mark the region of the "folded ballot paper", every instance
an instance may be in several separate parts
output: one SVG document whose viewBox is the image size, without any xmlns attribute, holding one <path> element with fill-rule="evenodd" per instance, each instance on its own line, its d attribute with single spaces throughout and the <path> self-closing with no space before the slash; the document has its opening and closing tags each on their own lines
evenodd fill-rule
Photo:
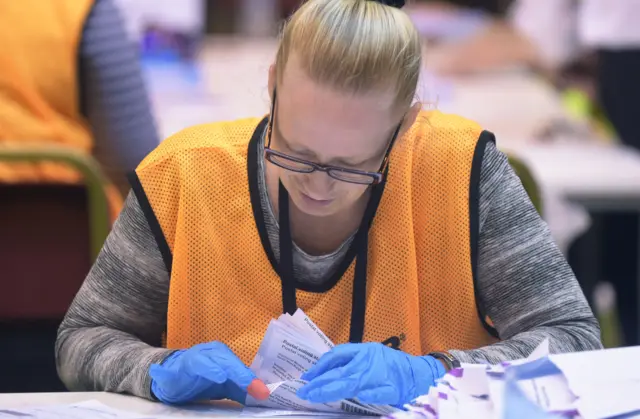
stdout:
<svg viewBox="0 0 640 419">
<path fill-rule="evenodd" d="M 276 320 L 271 321 L 253 362 L 249 368 L 271 389 L 271 396 L 263 402 L 248 396 L 244 413 L 253 416 L 268 416 L 307 415 L 320 414 L 324 416 L 335 414 L 343 415 L 347 413 L 370 416 L 384 416 L 400 410 L 390 406 L 370 405 L 351 399 L 333 403 L 319 404 L 310 403 L 297 397 L 296 393 L 306 382 L 300 379 L 303 373 L 313 366 L 325 352 L 329 351 L 334 345 L 330 340 L 299 308 L 293 315 L 283 314 Z M 267 410 L 255 408 L 271 408 Z"/>
<path fill-rule="evenodd" d="M 629 364 L 629 360 L 640 355 L 639 348 L 628 348 L 549 356 L 549 341 L 544 341 L 527 359 L 495 365 L 464 365 L 447 373 L 427 395 L 418 398 L 403 411 L 388 415 L 386 419 L 453 419 L 466 418 L 489 419 L 531 419 L 572 418 L 595 419 L 640 417 L 640 368 L 636 364 Z M 622 368 L 622 360 L 626 360 L 626 369 Z"/>
</svg>

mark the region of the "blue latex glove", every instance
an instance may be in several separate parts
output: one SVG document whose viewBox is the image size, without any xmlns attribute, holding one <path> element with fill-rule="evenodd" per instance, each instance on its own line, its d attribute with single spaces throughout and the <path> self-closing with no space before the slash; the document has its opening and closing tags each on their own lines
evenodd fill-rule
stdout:
<svg viewBox="0 0 640 419">
<path fill-rule="evenodd" d="M 363 344 L 346 344 L 337 346 L 321 357 L 317 364 L 300 378 L 309 382 L 298 391 L 298 397 L 314 403 L 334 402 L 344 399 L 356 398 L 364 403 L 400 406 L 428 392 L 429 388 L 446 373 L 444 366 L 436 359 L 430 356 L 414 356 L 378 343 L 365 343 Z"/>
<path fill-rule="evenodd" d="M 211 400 L 230 399 L 243 404 L 246 398 L 248 387 L 251 395 L 261 400 L 269 396 L 269 392 L 264 383 L 256 379 L 255 374 L 224 344 L 220 342 L 212 342 L 197 345 L 188 349 L 175 352 L 166 359 L 161 365 L 157 364 L 151 365 L 149 372 L 152 379 L 152 391 L 156 398 L 162 402 L 170 404 L 179 404 L 203 400 Z"/>
</svg>

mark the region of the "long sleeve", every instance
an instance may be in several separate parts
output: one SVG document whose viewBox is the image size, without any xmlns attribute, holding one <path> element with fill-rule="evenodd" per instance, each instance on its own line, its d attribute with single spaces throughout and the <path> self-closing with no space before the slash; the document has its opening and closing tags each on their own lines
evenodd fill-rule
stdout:
<svg viewBox="0 0 640 419">
<path fill-rule="evenodd" d="M 129 194 L 123 210 L 88 276 L 75 298 L 59 330 L 56 345 L 56 359 L 59 375 L 67 387 L 73 391 L 107 391 L 130 394 L 151 399 L 149 365 L 160 362 L 173 351 L 160 348 L 161 337 L 165 327 L 169 287 L 169 276 L 154 238 L 138 202 L 133 194 Z"/>
<path fill-rule="evenodd" d="M 81 108 L 91 127 L 95 143 L 94 154 L 103 167 L 109 177 L 124 194 L 129 190 L 125 175 L 136 168 L 142 159 L 159 144 L 159 140 L 149 101 L 135 44 L 128 38 L 123 20 L 113 0 L 96 0 L 86 20 L 80 45 L 79 60 L 81 95 Z"/>
<path fill-rule="evenodd" d="M 555 244 L 547 227 L 536 211 L 518 177 L 510 167 L 507 157 L 491 143 L 487 146 L 481 170 L 480 191 L 480 224 L 477 292 L 502 340 L 498 343 L 479 349 L 465 351 L 453 350 L 449 351 L 462 362 L 487 362 L 494 363 L 526 357 L 544 338 L 549 338 L 551 352 L 556 353 L 601 349 L 599 326 L 569 265 Z"/>
</svg>

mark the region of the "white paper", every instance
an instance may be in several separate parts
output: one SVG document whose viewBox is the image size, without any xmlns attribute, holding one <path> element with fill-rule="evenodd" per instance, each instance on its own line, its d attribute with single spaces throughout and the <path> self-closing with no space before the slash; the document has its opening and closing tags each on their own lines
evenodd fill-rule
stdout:
<svg viewBox="0 0 640 419">
<path fill-rule="evenodd" d="M 245 407 L 240 416 L 245 417 L 263 417 L 267 418 L 282 417 L 332 417 L 339 418 L 347 416 L 351 418 L 354 416 L 343 412 L 337 413 L 293 410 L 273 409 L 258 407 Z"/>
<path fill-rule="evenodd" d="M 640 358 L 640 346 L 634 347 L 609 349 L 604 351 L 588 351 L 569 354 L 553 355 L 549 358 L 563 373 L 568 380 L 571 390 L 578 396 L 591 391 L 594 385 L 599 386 L 603 384 L 626 382 L 630 383 L 640 381 Z"/>
<path fill-rule="evenodd" d="M 577 401 L 575 406 L 583 419 L 591 419 L 608 418 L 620 416 L 634 412 L 640 417 L 640 402 L 639 398 L 640 392 L 640 383 L 630 385 L 625 383 L 621 384 L 604 386 L 597 388 L 593 388 L 591 393 L 585 392 Z"/>
<path fill-rule="evenodd" d="M 526 359 L 528 361 L 532 361 L 540 359 L 548 356 L 550 351 L 549 348 L 549 340 L 546 338 L 543 342 L 538 345 Z"/>
<path fill-rule="evenodd" d="M 246 404 L 250 406 L 255 405 L 262 407 L 280 410 L 288 410 L 309 411 L 335 413 L 339 413 L 341 410 L 340 402 L 328 404 L 313 404 L 307 401 L 298 398 L 295 393 L 307 382 L 300 380 L 290 380 L 292 381 L 283 382 L 272 385 L 272 391 L 268 400 L 264 401 L 258 401 L 248 397 Z"/>
<path fill-rule="evenodd" d="M 487 374 L 488 366 L 477 364 L 467 364 L 461 366 L 461 373 L 464 374 L 460 377 L 450 374 L 445 380 L 456 390 L 463 393 L 475 396 L 489 395 L 489 381 Z"/>
<path fill-rule="evenodd" d="M 513 380 L 525 396 L 546 411 L 565 411 L 574 409 L 575 396 L 570 392 L 566 379 L 548 359 L 549 343 L 546 339 L 525 359 L 495 365 L 463 364 L 461 368 L 450 371 L 424 396 L 418 398 L 410 409 L 410 414 L 391 415 L 396 419 L 429 419 L 433 418 L 444 419 L 472 418 L 485 419 L 500 418 L 504 406 L 505 384 L 506 380 Z M 521 373 L 517 377 L 516 372 Z"/>
<path fill-rule="evenodd" d="M 33 418 L 42 419 L 154 419 L 158 416 L 140 415 L 125 412 L 111 408 L 97 401 L 92 401 L 94 400 L 75 404 L 45 406 L 41 407 L 9 408 L 0 408 L 0 418 L 5 419 L 29 419 Z"/>
<path fill-rule="evenodd" d="M 313 346 L 322 351 L 323 353 L 329 350 L 335 346 L 331 341 L 311 320 L 308 316 L 306 316 L 302 310 L 298 309 L 291 318 L 292 323 L 298 326 L 305 335 L 313 339 Z"/>
<path fill-rule="evenodd" d="M 524 396 L 547 412 L 562 412 L 574 409 L 576 398 L 570 389 L 566 379 L 554 366 L 549 359 L 549 342 L 546 338 L 526 359 L 515 361 L 490 370 L 498 371 L 502 368 L 506 372 L 504 377 L 494 377 L 490 385 L 490 395 L 496 411 L 501 412 L 504 404 L 505 380 L 513 380 Z M 535 377 L 525 379 L 516 377 L 513 371 L 536 364 L 540 365 L 540 370 L 529 369 L 529 373 Z M 550 367 L 557 371 L 549 371 Z"/>
<path fill-rule="evenodd" d="M 304 336 L 273 321 L 269 326 L 263 344 L 259 347 L 258 354 L 251 366 L 252 371 L 267 384 L 276 383 L 300 378 L 303 373 L 316 364 L 322 353 L 307 345 Z"/>
<path fill-rule="evenodd" d="M 610 349 L 603 351 L 593 351 L 570 354 L 555 355 L 549 359 L 561 370 L 572 392 L 578 399 L 574 405 L 584 419 L 612 417 L 633 412 L 640 411 L 640 363 L 636 361 L 640 358 L 640 347 Z"/>
<path fill-rule="evenodd" d="M 397 412 L 398 409 L 388 406 L 369 405 L 353 400 L 344 400 L 335 403 L 321 404 L 310 403 L 297 397 L 296 393 L 306 382 L 300 380 L 301 376 L 315 364 L 325 352 L 329 351 L 334 345 L 326 335 L 299 309 L 292 315 L 284 314 L 269 323 L 265 336 L 250 367 L 257 377 L 266 383 L 271 392 L 270 397 L 265 401 L 260 401 L 248 396 L 245 402 L 247 408 L 268 408 L 273 410 L 258 410 L 260 417 L 273 416 L 290 416 L 287 412 L 296 411 L 307 414 L 311 412 L 345 414 L 382 416 Z M 252 409 L 243 413 L 257 412 Z"/>
<path fill-rule="evenodd" d="M 570 391 L 566 379 L 560 374 L 545 376 L 528 380 L 520 380 L 516 382 L 525 396 L 547 411 L 567 411 L 572 409 L 576 398 Z"/>
<path fill-rule="evenodd" d="M 484 419 L 503 419 L 505 405 L 517 410 L 508 412 L 508 417 L 518 417 L 526 398 L 539 408 L 540 417 L 556 418 L 563 414 L 573 416 L 577 414 L 583 419 L 600 419 L 616 417 L 640 417 L 640 364 L 634 361 L 640 358 L 640 347 L 555 355 L 549 355 L 549 342 L 545 341 L 525 359 L 490 366 L 480 365 L 465 365 L 448 373 L 427 394 L 416 399 L 407 412 L 392 414 L 391 419 L 454 419 L 470 417 Z M 506 390 L 518 389 L 517 398 L 513 391 Z"/>
</svg>

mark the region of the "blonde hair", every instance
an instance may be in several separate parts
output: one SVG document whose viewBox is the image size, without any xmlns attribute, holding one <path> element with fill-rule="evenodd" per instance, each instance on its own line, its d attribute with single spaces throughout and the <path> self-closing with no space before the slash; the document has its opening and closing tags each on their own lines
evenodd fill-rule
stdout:
<svg viewBox="0 0 640 419">
<path fill-rule="evenodd" d="M 417 31 L 407 14 L 401 10 L 372 0 L 308 0 L 296 11 L 284 25 L 276 58 L 276 71 L 280 81 L 289 57 L 295 53 L 308 76 L 315 81 L 343 91 L 354 93 L 374 91 L 395 91 L 395 105 L 404 108 L 410 106 L 415 96 L 421 65 L 421 41 Z"/>
</svg>

